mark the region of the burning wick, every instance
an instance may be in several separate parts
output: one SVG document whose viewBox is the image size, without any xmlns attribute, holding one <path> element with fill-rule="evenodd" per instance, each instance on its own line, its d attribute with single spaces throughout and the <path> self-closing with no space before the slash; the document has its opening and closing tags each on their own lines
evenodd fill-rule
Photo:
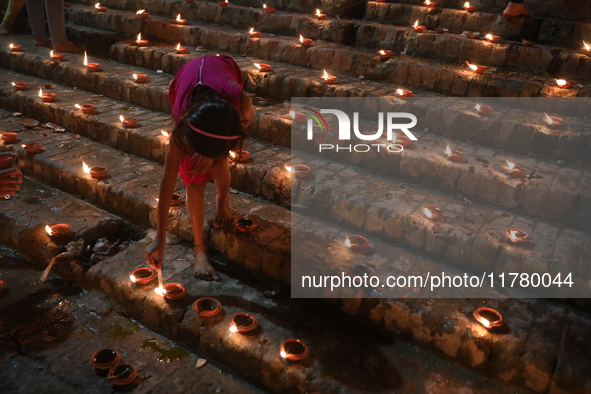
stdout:
<svg viewBox="0 0 591 394">
<path fill-rule="evenodd" d="M 425 216 L 430 220 L 436 220 L 440 219 L 443 215 L 440 210 L 440 209 L 434 206 L 428 206 L 422 207 L 422 211 Z"/>
<path fill-rule="evenodd" d="M 157 294 L 164 297 L 166 294 L 166 290 L 162 287 L 161 286 L 154 289 L 154 290 L 156 293 Z"/>
<path fill-rule="evenodd" d="M 255 67 L 261 72 L 268 72 L 272 70 L 272 66 L 268 64 L 264 64 L 254 63 Z"/>
<path fill-rule="evenodd" d="M 181 19 L 181 14 L 178 14 L 176 19 L 175 22 L 180 25 L 183 25 L 187 23 L 187 20 L 185 19 Z"/>
<path fill-rule="evenodd" d="M 503 318 L 501 314 L 497 311 L 491 308 L 482 307 L 475 310 L 473 313 L 474 318 L 483 326 L 488 329 L 490 329 L 501 326 L 504 324 Z"/>
<path fill-rule="evenodd" d="M 425 26 L 421 26 L 420 27 L 419 22 L 418 19 L 412 27 L 414 31 L 419 33 L 423 32 L 426 28 Z"/>
<path fill-rule="evenodd" d="M 255 38 L 260 36 L 260 32 L 255 31 L 253 26 L 253 28 L 250 29 L 248 33 L 249 34 L 251 38 Z"/>
<path fill-rule="evenodd" d="M 476 8 L 475 6 L 470 5 L 470 3 L 468 2 L 466 2 L 463 7 L 465 10 L 465 11 L 469 12 L 473 12 Z"/>
<path fill-rule="evenodd" d="M 389 59 L 392 55 L 394 53 L 390 50 L 380 50 L 378 52 L 381 58 L 385 59 Z"/>
<path fill-rule="evenodd" d="M 519 178 L 523 176 L 525 174 L 525 170 L 524 168 L 520 166 L 516 166 L 514 162 L 510 162 L 507 160 L 503 167 L 506 173 L 510 176 L 515 178 Z"/>
<path fill-rule="evenodd" d="M 237 327 L 233 325 L 231 327 L 230 325 L 229 331 L 233 333 L 237 332 L 238 331 L 238 327 Z"/>
<path fill-rule="evenodd" d="M 143 18 L 147 18 L 149 15 L 149 14 L 145 9 L 141 9 L 136 12 L 136 14 Z"/>
<path fill-rule="evenodd" d="M 584 41 L 582 41 L 584 45 L 584 48 L 583 49 L 587 54 L 591 54 L 591 46 L 589 45 Z"/>
<path fill-rule="evenodd" d="M 485 72 L 483 71 L 486 71 L 488 67 L 479 65 L 476 65 L 470 64 L 467 60 L 466 63 L 473 72 L 477 74 L 481 74 Z"/>
<path fill-rule="evenodd" d="M 179 54 L 186 54 L 188 50 L 188 48 L 184 46 L 181 46 L 179 42 L 175 48 L 176 53 Z"/>
<path fill-rule="evenodd" d="M 572 85 L 572 83 L 566 80 L 562 79 L 555 79 L 557 86 L 561 88 L 570 88 Z"/>
<path fill-rule="evenodd" d="M 98 63 L 88 63 L 88 58 L 86 50 L 84 53 L 84 61 L 83 63 L 86 68 L 90 71 L 98 71 L 100 67 L 100 64 Z"/>
<path fill-rule="evenodd" d="M 315 14 L 318 20 L 324 20 L 327 16 L 326 14 L 320 13 L 322 12 L 318 9 L 317 9 Z"/>
<path fill-rule="evenodd" d="M 529 235 L 525 232 L 521 230 L 514 228 L 508 228 L 503 231 L 503 235 L 509 239 L 512 243 L 521 243 L 525 242 L 529 240 Z"/>
<path fill-rule="evenodd" d="M 139 33 L 137 37 L 136 44 L 141 47 L 146 46 L 148 45 L 149 41 L 147 40 L 142 40 L 141 35 L 141 33 Z"/>
<path fill-rule="evenodd" d="M 170 138 L 170 133 L 164 130 L 161 130 L 161 133 L 164 137 L 169 138 Z"/>
<path fill-rule="evenodd" d="M 435 7 L 437 3 L 433 2 L 429 0 L 425 0 L 423 4 L 427 7 L 431 8 Z"/>
<path fill-rule="evenodd" d="M 337 80 L 338 78 L 335 76 L 327 75 L 329 74 L 325 71 L 327 70 L 323 70 L 323 74 L 321 78 L 324 80 L 324 83 L 329 84 L 334 84 Z"/>
<path fill-rule="evenodd" d="M 99 12 L 106 12 L 107 8 L 108 7 L 101 6 L 100 3 L 96 3 L 95 5 L 95 9 Z"/>
<path fill-rule="evenodd" d="M 489 34 L 488 33 L 485 37 L 486 40 L 491 43 L 496 43 L 500 41 L 500 36 Z"/>
<path fill-rule="evenodd" d="M 452 150 L 448 144 L 444 152 L 448 160 L 455 162 L 463 161 L 464 155 L 461 151 L 457 150 Z"/>
<path fill-rule="evenodd" d="M 300 37 L 299 40 L 302 46 L 307 47 L 311 46 L 311 45 L 313 41 L 312 39 L 304 38 L 300 33 Z"/>
</svg>

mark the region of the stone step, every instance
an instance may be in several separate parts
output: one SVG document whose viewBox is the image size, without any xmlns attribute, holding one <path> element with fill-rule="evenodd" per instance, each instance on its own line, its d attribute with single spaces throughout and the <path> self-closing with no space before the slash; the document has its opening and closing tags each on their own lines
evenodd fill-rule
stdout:
<svg viewBox="0 0 591 394">
<path fill-rule="evenodd" d="M 173 23 L 173 19 L 154 17 L 143 22 L 142 31 L 146 37 L 169 42 L 181 42 L 185 45 L 194 46 L 205 46 L 212 49 L 288 63 L 311 68 L 326 69 L 333 74 L 343 73 L 358 76 L 363 74 L 366 79 L 394 83 L 403 87 L 423 89 L 437 93 L 464 96 L 474 96 L 575 97 L 588 95 L 588 89 L 579 83 L 572 89 L 558 88 L 553 79 L 546 79 L 526 74 L 513 73 L 509 76 L 492 67 L 486 74 L 476 75 L 469 71 L 464 63 L 443 63 L 428 59 L 402 56 L 391 59 L 387 62 L 382 62 L 373 50 L 364 50 L 360 48 L 349 48 L 344 52 L 342 45 L 318 42 L 311 48 L 300 48 L 295 37 L 276 36 L 251 39 L 245 31 L 225 27 L 206 25 L 179 26 Z M 103 26 L 110 23 L 110 28 L 122 34 L 132 34 L 115 21 L 117 15 L 97 13 L 86 6 L 69 9 L 69 20 L 77 21 L 75 16 L 81 13 L 91 14 L 93 20 L 106 20 L 111 22 L 96 22 Z M 127 18 L 133 20 L 138 19 L 127 12 Z"/>
</svg>

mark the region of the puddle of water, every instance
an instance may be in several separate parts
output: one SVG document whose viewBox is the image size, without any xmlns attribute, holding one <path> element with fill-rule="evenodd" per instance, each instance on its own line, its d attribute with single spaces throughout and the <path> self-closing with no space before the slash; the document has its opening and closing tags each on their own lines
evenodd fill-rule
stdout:
<svg viewBox="0 0 591 394">
<path fill-rule="evenodd" d="M 120 340 L 127 338 L 139 330 L 141 329 L 134 321 L 128 320 L 124 325 L 117 323 L 109 328 L 109 334 Z"/>
<path fill-rule="evenodd" d="M 167 349 L 163 348 L 160 344 L 157 343 L 156 339 L 148 339 L 143 342 L 141 346 L 142 349 L 150 349 L 158 353 L 159 353 L 158 361 L 168 363 L 181 360 L 186 358 L 190 355 L 186 350 L 174 346 Z"/>
</svg>

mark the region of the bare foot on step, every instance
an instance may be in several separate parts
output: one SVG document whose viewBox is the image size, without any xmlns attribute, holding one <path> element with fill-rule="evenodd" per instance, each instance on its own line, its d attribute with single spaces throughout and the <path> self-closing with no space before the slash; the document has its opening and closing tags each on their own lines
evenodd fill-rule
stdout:
<svg viewBox="0 0 591 394">
<path fill-rule="evenodd" d="M 221 281 L 221 277 L 219 275 L 212 266 L 206 251 L 203 245 L 194 248 L 195 253 L 194 274 L 195 278 L 208 281 Z"/>
<path fill-rule="evenodd" d="M 222 200 L 217 199 L 216 216 L 214 220 L 214 227 L 218 228 L 233 224 L 234 223 L 234 219 L 232 215 L 232 212 L 229 205 L 228 199 Z"/>
</svg>

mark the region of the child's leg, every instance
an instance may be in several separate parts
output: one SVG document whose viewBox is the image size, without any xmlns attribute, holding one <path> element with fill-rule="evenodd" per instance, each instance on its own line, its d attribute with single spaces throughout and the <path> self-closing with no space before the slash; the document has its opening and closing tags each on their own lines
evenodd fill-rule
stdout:
<svg viewBox="0 0 591 394">
<path fill-rule="evenodd" d="M 211 281 L 211 280 L 220 281 L 220 277 L 210 263 L 205 242 L 203 225 L 204 221 L 204 192 L 207 185 L 206 180 L 195 184 L 191 184 L 186 187 L 187 193 L 187 204 L 189 212 L 194 240 L 195 245 L 194 249 L 195 255 L 194 274 L 195 278 Z"/>
<path fill-rule="evenodd" d="M 231 178 L 229 169 L 227 159 L 223 158 L 224 159 L 215 159 L 208 172 L 212 175 L 217 190 L 216 207 L 216 216 L 214 222 L 214 226 L 223 226 L 234 223 L 233 222 L 232 212 L 229 205 L 229 193 L 231 182 Z"/>
</svg>

